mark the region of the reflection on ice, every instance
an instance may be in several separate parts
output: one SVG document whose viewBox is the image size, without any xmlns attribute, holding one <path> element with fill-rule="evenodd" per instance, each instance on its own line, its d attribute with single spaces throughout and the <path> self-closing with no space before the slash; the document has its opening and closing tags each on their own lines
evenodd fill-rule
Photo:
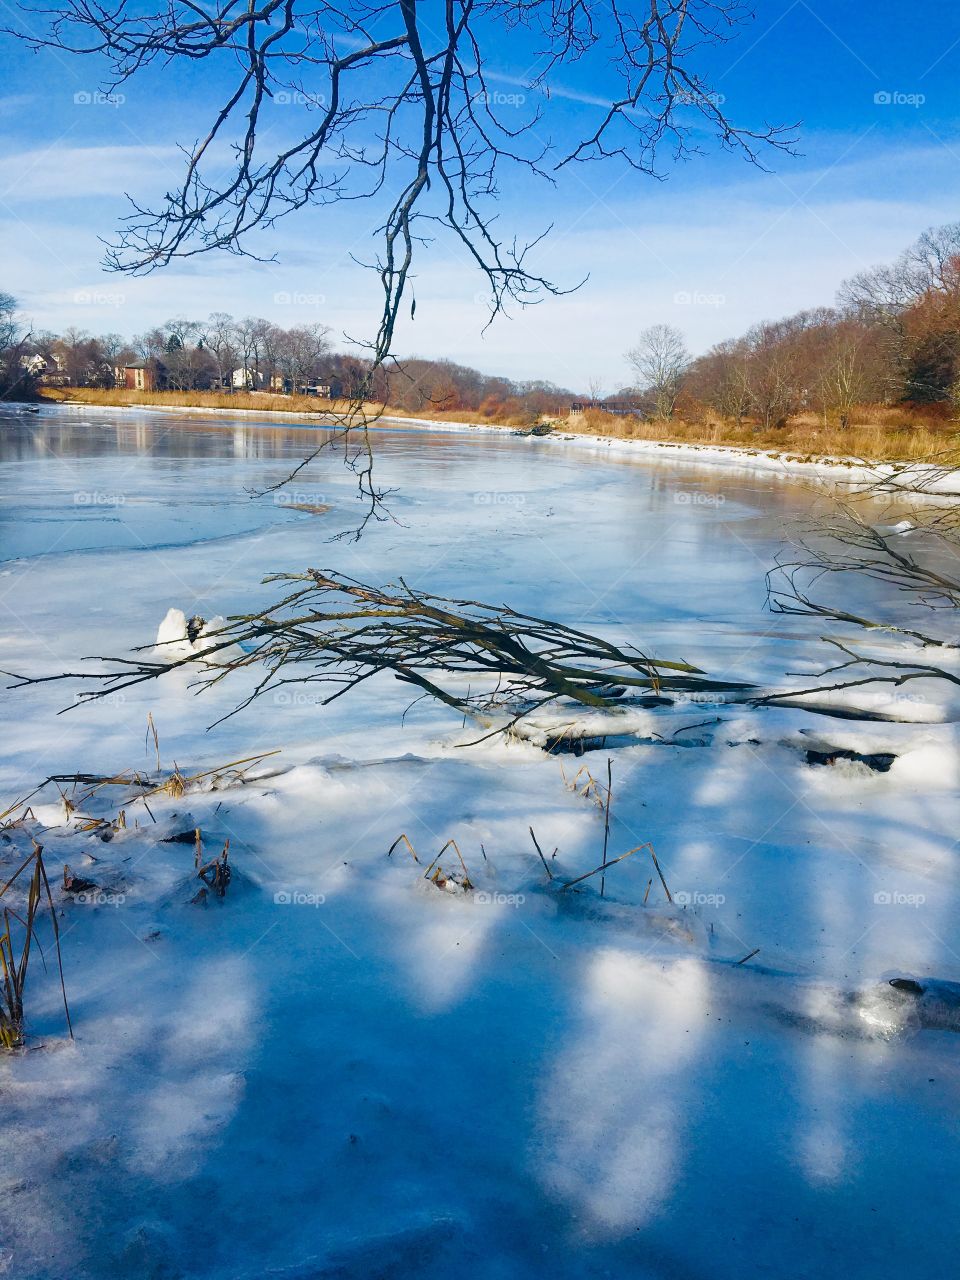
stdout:
<svg viewBox="0 0 960 1280">
<path fill-rule="evenodd" d="M 403 936 L 403 946 L 396 959 L 406 982 L 411 1001 L 426 1013 L 436 1013 L 453 1008 L 469 998 L 475 975 L 476 965 L 486 948 L 488 932 L 497 927 L 496 913 L 476 911 L 469 900 L 457 900 L 430 886 L 423 887 L 417 882 L 413 892 L 425 907 L 428 918 L 413 922 Z M 408 892 L 383 887 L 377 897 L 384 912 L 410 911 L 410 896 Z"/>
<path fill-rule="evenodd" d="M 859 1016 L 866 1025 L 882 1034 L 893 1035 L 922 1028 L 941 1031 L 960 1031 L 960 983 L 926 978 L 921 982 L 914 979 L 897 977 L 859 994 L 857 1001 Z"/>
<path fill-rule="evenodd" d="M 593 953 L 584 982 L 583 1006 L 573 1043 L 562 1049 L 547 1078 L 540 1103 L 545 1142 L 543 1179 L 600 1234 L 615 1234 L 644 1224 L 668 1199 L 689 1143 L 686 1078 L 698 1053 L 710 987 L 705 965 L 691 957 L 663 964 L 623 950 L 605 948 Z"/>
<path fill-rule="evenodd" d="M 801 1083 L 801 1104 L 797 1118 L 797 1159 L 807 1178 L 814 1184 L 832 1185 L 841 1181 L 850 1173 L 849 1162 L 856 1159 L 856 1151 L 850 1140 L 849 1100 L 844 1097 L 844 1070 L 849 1051 L 842 1038 L 829 1034 L 815 1034 L 800 1045 L 798 1064 Z"/>
</svg>

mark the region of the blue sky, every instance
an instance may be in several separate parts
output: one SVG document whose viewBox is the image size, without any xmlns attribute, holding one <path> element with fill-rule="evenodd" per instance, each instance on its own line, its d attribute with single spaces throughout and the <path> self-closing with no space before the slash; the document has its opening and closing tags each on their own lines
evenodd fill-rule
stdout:
<svg viewBox="0 0 960 1280">
<path fill-rule="evenodd" d="M 498 211 L 501 226 L 527 235 L 553 223 L 553 232 L 537 251 L 536 267 L 563 285 L 590 276 L 581 290 L 499 321 L 485 333 L 485 284 L 451 241 L 440 238 L 417 263 L 417 319 L 404 321 L 396 346 L 406 354 L 440 355 L 516 377 L 543 377 L 581 388 L 593 379 L 610 391 L 627 380 L 623 353 L 644 326 L 663 320 L 682 329 L 695 352 L 764 318 L 831 301 L 838 283 L 856 270 L 893 257 L 927 226 L 960 217 L 960 138 L 957 81 L 960 62 L 960 10 L 947 0 L 927 0 L 912 23 L 894 0 L 832 4 L 769 0 L 732 43 L 711 52 L 704 65 L 736 124 L 800 122 L 799 156 L 769 155 L 770 173 L 716 151 L 667 171 L 665 183 L 631 172 L 616 161 L 566 169 L 555 188 L 518 173 L 505 183 Z M 123 103 L 85 101 L 101 84 L 105 68 L 90 58 L 32 52 L 8 35 L 0 39 L 4 77 L 0 100 L 0 287 L 14 293 L 37 327 L 135 332 L 174 315 L 204 316 L 213 309 L 265 316 L 279 323 L 325 322 L 338 335 L 369 336 L 379 314 L 377 282 L 350 257 L 372 258 L 383 205 L 309 212 L 281 223 L 269 242 L 280 261 L 264 266 L 224 256 L 203 256 L 140 279 L 103 272 L 99 237 L 109 237 L 126 210 L 124 191 L 147 201 L 170 188 L 181 166 L 176 144 L 192 142 L 228 84 L 228 69 L 207 64 L 151 72 L 123 86 Z M 565 68 L 554 77 L 548 131 L 560 142 L 594 123 L 605 88 L 594 67 Z M 521 94 L 532 64 L 530 48 L 514 33 L 494 33 L 486 53 L 492 86 Z M 296 125 L 294 105 L 274 105 L 269 127 L 280 140 Z M 9 24 L 37 21 L 3 4 Z"/>
</svg>

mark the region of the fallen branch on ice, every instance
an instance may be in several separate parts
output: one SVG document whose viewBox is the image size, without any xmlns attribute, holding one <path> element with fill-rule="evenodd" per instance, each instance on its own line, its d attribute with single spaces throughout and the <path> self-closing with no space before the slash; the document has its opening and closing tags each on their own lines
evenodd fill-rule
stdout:
<svg viewBox="0 0 960 1280">
<path fill-rule="evenodd" d="M 558 701 L 588 709 L 614 710 L 627 692 L 750 693 L 749 684 L 713 679 L 689 662 L 651 657 L 630 646 L 621 648 L 601 637 L 499 605 L 441 597 L 413 590 L 404 582 L 381 590 L 329 572 L 309 569 L 306 573 L 273 575 L 265 581 L 286 583 L 290 589 L 275 604 L 257 614 L 233 616 L 220 628 L 203 636 L 204 646 L 167 661 L 136 657 L 99 660 L 110 664 L 106 670 L 68 672 L 46 677 L 16 677 L 13 688 L 59 680 L 80 680 L 96 686 L 82 701 L 106 696 L 192 664 L 200 689 L 211 686 L 244 667 L 262 670 L 254 689 L 233 711 L 286 684 L 330 686 L 320 705 L 328 704 L 379 673 L 392 673 L 396 679 L 480 722 L 494 733 L 503 732 L 539 708 Z"/>
</svg>

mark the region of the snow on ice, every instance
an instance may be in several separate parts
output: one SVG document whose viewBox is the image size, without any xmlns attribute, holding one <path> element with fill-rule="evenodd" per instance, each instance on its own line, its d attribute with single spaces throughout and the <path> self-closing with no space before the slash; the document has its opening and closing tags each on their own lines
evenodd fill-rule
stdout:
<svg viewBox="0 0 960 1280">
<path fill-rule="evenodd" d="M 528 741 L 483 741 L 444 709 L 377 678 L 325 709 L 306 685 L 221 719 L 250 688 L 245 672 L 200 694 L 180 669 L 158 683 L 56 715 L 73 697 L 62 685 L 4 694 L 3 807 L 53 773 L 140 771 L 154 780 L 202 778 L 137 800 L 138 787 L 100 787 L 71 815 L 52 786 L 0 838 L 1 868 L 13 870 L 36 837 L 55 881 L 65 863 L 99 886 L 82 902 L 55 888 L 75 1040 L 67 1038 L 50 951 L 28 976 L 28 1050 L 0 1059 L 4 1157 L 0 1178 L 0 1269 L 25 1277 L 393 1278 L 672 1277 L 935 1277 L 957 1241 L 960 967 L 957 951 L 958 706 L 932 684 L 895 704 L 896 722 L 856 722 L 789 709 L 683 705 L 627 713 L 618 726 L 631 745 L 588 751 L 572 766 Z M 150 416 L 73 415 L 47 410 L 4 431 L 51 431 L 78 462 L 70 474 L 42 452 L 2 452 L 8 505 L 27 514 L 0 583 L 17 608 L 3 626 L 3 668 L 40 674 L 151 643 L 185 654 L 229 616 L 269 599 L 265 573 L 329 562 L 361 578 L 497 600 L 765 684 L 821 665 L 817 619 L 774 620 L 763 609 L 762 577 L 787 526 L 817 499 L 798 481 L 655 455 L 591 451 L 511 438 L 383 432 L 377 460 L 409 527 L 378 525 L 357 544 L 324 542 L 350 514 L 351 485 L 332 460 L 322 478 L 328 524 L 251 497 L 300 453 L 306 432 Z M 599 780 L 614 760 L 610 857 L 652 841 L 673 901 L 644 850 L 569 891 L 559 886 L 598 865 L 604 837 L 601 807 L 569 783 L 582 764 Z M 126 471 L 131 492 L 121 511 L 93 508 L 72 520 L 70 487 Z M 196 906 L 195 828 L 211 858 L 229 841 L 230 887 Z M 451 848 L 442 857 L 445 893 L 422 874 L 451 837 L 465 856 L 469 890 Z M 894 756 L 887 773 L 840 754 L 818 768 L 808 752 Z M 724 503 L 674 502 L 675 493 L 720 488 Z M 525 495 L 508 508 L 473 496 L 501 490 Z M 143 736 L 149 711 L 158 729 L 161 767 Z M 184 517 L 180 495 L 195 483 L 203 507 Z M 280 748 L 239 773 L 219 766 Z M 528 834 L 531 825 L 551 867 L 549 878 Z M 212 618 L 193 639 L 186 624 L 193 615 Z"/>
</svg>

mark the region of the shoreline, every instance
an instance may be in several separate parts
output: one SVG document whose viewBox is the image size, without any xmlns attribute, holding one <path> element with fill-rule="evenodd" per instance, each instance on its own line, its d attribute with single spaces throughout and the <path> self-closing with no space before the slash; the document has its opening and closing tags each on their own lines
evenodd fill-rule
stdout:
<svg viewBox="0 0 960 1280">
<path fill-rule="evenodd" d="M 555 446 L 564 445 L 597 451 L 607 450 L 632 456 L 639 454 L 679 461 L 751 470 L 768 474 L 833 477 L 839 482 L 858 483 L 881 482 L 895 473 L 897 464 L 853 457 L 823 456 L 801 457 L 787 451 L 748 448 L 744 446 L 604 436 L 560 427 L 545 435 L 534 437 L 524 430 L 502 424 L 452 421 L 382 414 L 369 427 L 373 430 L 406 428 L 415 431 L 442 431 L 454 434 L 505 435 Z M 131 402 L 120 405 L 103 405 L 67 400 L 39 402 L 58 408 L 105 412 L 135 410 L 139 412 L 232 418 L 251 416 L 300 423 L 312 429 L 337 426 L 328 413 L 317 411 L 160 405 Z M 916 497 L 960 498 L 960 471 L 944 474 L 932 465 L 926 485 L 895 490 Z M 918 468 L 916 476 L 923 483 L 922 463 L 902 463 L 904 467 Z"/>
</svg>

